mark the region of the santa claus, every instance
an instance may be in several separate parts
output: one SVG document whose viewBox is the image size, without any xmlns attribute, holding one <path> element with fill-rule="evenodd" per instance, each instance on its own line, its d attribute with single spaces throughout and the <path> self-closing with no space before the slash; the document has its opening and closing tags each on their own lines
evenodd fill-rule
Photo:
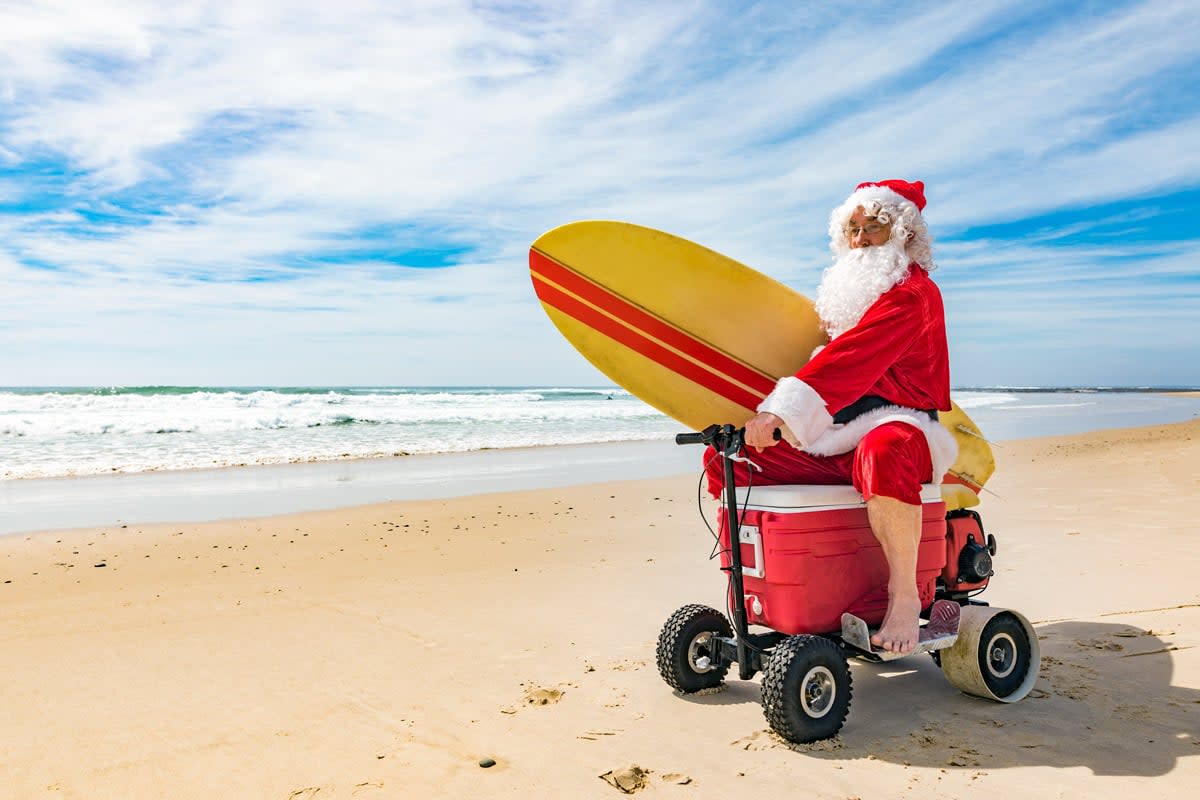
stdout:
<svg viewBox="0 0 1200 800">
<path fill-rule="evenodd" d="M 816 308 L 829 339 L 797 374 L 780 379 L 746 426 L 745 437 L 753 467 L 738 463 L 734 475 L 739 485 L 852 483 L 865 498 L 871 526 L 889 565 L 888 609 L 880 629 L 872 637 L 872 644 L 895 653 L 909 653 L 917 646 L 921 604 L 915 579 L 921 515 L 920 484 L 939 481 L 956 457 L 956 445 L 950 433 L 937 420 L 937 412 L 950 410 L 948 355 L 941 295 L 928 274 L 934 269 L 930 236 L 921 213 L 925 207 L 924 186 L 920 181 L 885 180 L 861 184 L 831 215 L 830 232 L 834 263 L 825 271 L 817 295 Z M 709 491 L 719 497 L 724 475 L 718 458 L 706 459 Z M 784 441 L 773 438 L 778 429 Z"/>
</svg>

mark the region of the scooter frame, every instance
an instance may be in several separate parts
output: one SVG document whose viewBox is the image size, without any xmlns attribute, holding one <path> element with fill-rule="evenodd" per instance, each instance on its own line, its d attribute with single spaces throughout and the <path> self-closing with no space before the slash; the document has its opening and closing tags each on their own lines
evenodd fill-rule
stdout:
<svg viewBox="0 0 1200 800">
<path fill-rule="evenodd" d="M 834 735 L 841 727 L 849 707 L 851 679 L 845 663 L 848 656 L 876 662 L 906 657 L 873 649 L 865 622 L 849 613 L 842 615 L 842 633 L 787 634 L 777 631 L 750 633 L 739 543 L 740 522 L 733 464 L 744 447 L 744 429 L 727 424 L 710 426 L 703 431 L 677 434 L 676 444 L 710 444 L 724 463 L 724 523 L 729 549 L 727 609 L 732 615 L 732 631 L 718 611 L 702 606 L 685 606 L 675 613 L 660 633 L 658 652 L 659 672 L 669 685 L 686 694 L 719 683 L 735 661 L 742 681 L 764 671 L 764 711 L 773 729 L 789 740 L 801 743 Z M 921 641 L 915 652 L 930 652 L 950 682 L 965 693 L 1009 704 L 1026 696 L 1036 680 L 1041 657 L 1036 635 L 1028 621 L 1017 612 L 992 608 L 961 593 L 938 588 L 935 601 L 923 616 L 931 621 L 921 629 Z M 692 671 L 683 681 L 679 672 L 682 659 Z M 994 538 L 987 536 L 989 543 L 994 553 Z M 839 704 L 830 710 L 835 695 Z"/>
</svg>

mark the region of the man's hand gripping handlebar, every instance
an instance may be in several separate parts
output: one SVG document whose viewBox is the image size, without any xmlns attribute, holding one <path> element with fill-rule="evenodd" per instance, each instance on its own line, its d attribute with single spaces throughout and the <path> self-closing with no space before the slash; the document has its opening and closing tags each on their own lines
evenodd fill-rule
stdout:
<svg viewBox="0 0 1200 800">
<path fill-rule="evenodd" d="M 714 424 L 699 432 L 680 433 L 675 436 L 676 445 L 706 444 L 712 446 L 724 456 L 735 458 L 744 445 L 745 429 L 732 426 L 728 424 L 722 426 Z M 773 439 L 778 442 L 782 437 L 781 430 L 776 427 L 773 432 Z"/>
</svg>

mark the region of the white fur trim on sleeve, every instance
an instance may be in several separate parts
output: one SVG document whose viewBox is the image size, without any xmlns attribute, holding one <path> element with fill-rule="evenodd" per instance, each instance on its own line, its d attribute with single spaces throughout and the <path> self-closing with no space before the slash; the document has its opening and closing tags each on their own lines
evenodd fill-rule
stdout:
<svg viewBox="0 0 1200 800">
<path fill-rule="evenodd" d="M 774 390 L 759 404 L 757 411 L 772 413 L 780 417 L 784 422 L 783 436 L 791 445 L 802 447 L 816 440 L 832 426 L 833 419 L 826 409 L 825 403 L 818 393 L 808 385 L 797 378 L 789 376 L 779 379 Z"/>
</svg>

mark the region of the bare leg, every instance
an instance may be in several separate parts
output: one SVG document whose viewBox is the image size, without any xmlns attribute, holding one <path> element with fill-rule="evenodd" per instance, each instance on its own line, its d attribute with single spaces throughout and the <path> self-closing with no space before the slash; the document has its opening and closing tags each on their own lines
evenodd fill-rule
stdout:
<svg viewBox="0 0 1200 800">
<path fill-rule="evenodd" d="M 918 641 L 921 604 L 916 582 L 917 557 L 921 531 L 921 507 L 907 504 L 893 498 L 877 495 L 867 502 L 868 516 L 874 535 L 880 543 L 889 568 L 888 595 L 888 607 L 882 626 L 871 638 L 872 644 L 894 653 L 908 654 L 914 650 Z"/>
</svg>

